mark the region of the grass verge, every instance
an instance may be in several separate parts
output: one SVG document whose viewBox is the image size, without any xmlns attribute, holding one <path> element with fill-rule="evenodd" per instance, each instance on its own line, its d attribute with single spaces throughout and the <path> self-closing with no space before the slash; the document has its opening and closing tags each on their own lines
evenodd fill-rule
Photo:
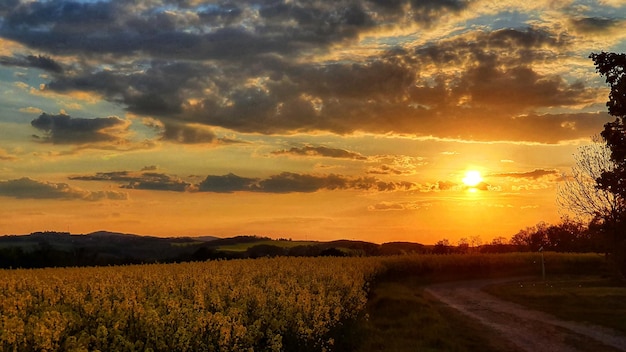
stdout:
<svg viewBox="0 0 626 352">
<path fill-rule="evenodd" d="M 512 351 L 516 349 L 507 342 L 498 338 L 496 334 L 490 330 L 479 325 L 457 312 L 424 293 L 424 279 L 412 277 L 406 277 L 402 279 L 382 279 L 373 286 L 367 308 L 369 319 L 361 328 L 361 340 L 359 352 L 383 351 L 401 352 L 406 351 Z"/>
<path fill-rule="evenodd" d="M 626 286 L 611 279 L 598 276 L 585 275 L 587 276 L 557 276 L 543 281 L 539 279 L 530 281 L 501 284 L 488 286 L 483 290 L 502 299 L 514 302 L 527 307 L 549 313 L 565 320 L 582 321 L 612 328 L 626 334 Z"/>
</svg>

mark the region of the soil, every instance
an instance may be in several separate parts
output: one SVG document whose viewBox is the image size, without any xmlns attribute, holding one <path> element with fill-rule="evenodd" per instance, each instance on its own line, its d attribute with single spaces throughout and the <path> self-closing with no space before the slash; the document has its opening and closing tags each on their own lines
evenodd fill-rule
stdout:
<svg viewBox="0 0 626 352">
<path fill-rule="evenodd" d="M 433 285 L 426 288 L 425 292 L 451 307 L 459 311 L 497 333 L 499 337 L 506 339 L 520 351 L 530 351 L 534 352 L 545 351 L 564 351 L 626 351 L 626 336 L 614 330 L 605 327 L 579 322 L 561 320 L 549 314 L 529 309 L 519 305 L 499 299 L 481 290 L 482 287 L 493 284 L 515 281 L 523 283 L 524 278 L 512 279 L 501 279 L 462 281 Z"/>
</svg>

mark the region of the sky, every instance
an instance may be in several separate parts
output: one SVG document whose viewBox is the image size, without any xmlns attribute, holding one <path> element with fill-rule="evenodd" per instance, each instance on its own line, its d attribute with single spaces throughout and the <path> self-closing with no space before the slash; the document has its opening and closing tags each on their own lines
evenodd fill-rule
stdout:
<svg viewBox="0 0 626 352">
<path fill-rule="evenodd" d="M 0 1 L 0 234 L 24 234 L 42 230 L 82 233 L 103 230 L 158 236 L 217 236 L 254 235 L 310 240 L 356 239 L 375 242 L 404 241 L 432 243 L 445 238 L 454 244 L 467 237 L 487 243 L 498 237 L 509 238 L 520 230 L 543 221 L 556 224 L 567 211 L 557 206 L 556 193 L 574 162 L 573 155 L 612 119 L 607 113 L 608 88 L 588 57 L 591 52 L 626 52 L 626 0 L 571 1 L 415 0 L 294 1 L 104 0 Z M 468 170 L 481 175 L 477 185 L 464 183 Z"/>
</svg>

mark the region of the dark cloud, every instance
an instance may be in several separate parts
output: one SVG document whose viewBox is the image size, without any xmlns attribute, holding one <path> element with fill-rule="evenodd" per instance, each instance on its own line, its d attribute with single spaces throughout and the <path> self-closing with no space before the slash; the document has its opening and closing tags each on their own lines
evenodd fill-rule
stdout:
<svg viewBox="0 0 626 352">
<path fill-rule="evenodd" d="M 172 141 L 185 144 L 212 143 L 217 141 L 217 137 L 214 132 L 206 129 L 186 125 L 170 124 L 165 124 L 162 136 L 162 140 L 168 141 Z"/>
<path fill-rule="evenodd" d="M 386 182 L 373 177 L 352 177 L 332 174 L 326 175 L 314 175 L 285 172 L 262 179 L 242 177 L 231 173 L 224 175 L 210 175 L 198 184 L 192 184 L 175 177 L 159 173 L 122 171 L 102 172 L 94 175 L 74 176 L 69 178 L 73 180 L 94 181 L 109 181 L 123 183 L 122 188 L 137 189 L 177 191 L 228 193 L 237 192 L 286 193 L 307 193 L 325 190 L 352 190 L 385 192 L 413 190 L 417 188 L 416 184 L 409 182 Z"/>
<path fill-rule="evenodd" d="M 328 175 L 313 175 L 284 172 L 278 175 L 274 175 L 258 182 L 258 188 L 254 191 L 276 193 L 305 192 L 313 192 L 321 190 L 349 190 L 378 191 L 382 192 L 393 191 L 410 190 L 414 188 L 415 184 L 408 182 L 385 182 L 372 177 L 357 177 L 355 178 L 332 174 Z"/>
<path fill-rule="evenodd" d="M 52 81 L 48 88 L 55 90 L 91 89 L 127 105 L 131 111 L 141 114 L 165 114 L 202 124 L 224 127 L 244 132 L 287 133 L 323 130 L 342 134 L 363 131 L 381 133 L 397 132 L 479 140 L 529 140 L 549 143 L 585 137 L 593 133 L 604 121 L 593 114 L 547 115 L 528 115 L 538 108 L 574 105 L 591 102 L 596 94 L 581 83 L 568 83 L 559 76 L 540 74 L 525 63 L 550 60 L 548 47 L 558 48 L 567 44 L 548 32 L 530 28 L 525 30 L 504 30 L 487 33 L 478 32 L 463 38 L 445 41 L 414 51 L 394 51 L 366 62 L 338 63 L 326 65 L 294 65 L 279 59 L 259 60 L 255 66 L 228 72 L 229 82 L 224 81 L 225 69 L 193 63 L 161 64 L 153 63 L 146 72 L 127 75 L 99 72 L 95 76 Z M 453 66 L 461 68 L 454 76 L 439 75 L 428 82 L 419 77 L 419 67 L 432 65 L 443 68 Z M 197 104 L 186 104 L 184 97 L 207 87 L 214 93 L 197 96 Z M 260 86 L 243 86 L 251 78 L 266 75 L 271 78 Z M 179 128 L 170 127 L 170 140 L 186 141 Z M 204 71 L 215 72 L 217 76 L 201 76 Z M 580 127 L 572 130 L 570 122 Z M 506 56 L 495 53 L 507 52 Z"/>
<path fill-rule="evenodd" d="M 525 179 L 537 179 L 548 176 L 555 177 L 559 177 L 561 173 L 557 170 L 536 169 L 529 172 L 515 172 L 507 173 L 493 174 L 488 176 L 499 177 L 507 177 Z"/>
<path fill-rule="evenodd" d="M 334 42 L 357 37 L 358 29 L 372 24 L 366 11 L 357 2 L 350 5 L 346 1 L 293 3 L 270 2 L 266 3 L 244 2 L 236 5 L 227 3 L 183 9 L 197 12 L 197 16 L 184 16 L 188 12 L 178 11 L 179 15 L 160 9 L 136 9 L 132 3 L 121 1 L 82 3 L 71 1 L 49 1 L 23 4 L 7 14 L 1 33 L 4 36 L 36 48 L 65 53 L 87 52 L 126 55 L 137 52 L 144 52 L 156 57 L 198 59 L 238 60 L 268 53 L 290 54 L 309 45 L 329 45 Z M 254 13 L 258 11 L 261 20 L 252 22 L 242 16 L 243 12 Z M 185 7 L 171 2 L 171 10 L 178 10 Z"/>
<path fill-rule="evenodd" d="M 170 116 L 181 112 L 187 95 L 202 89 L 211 82 L 202 82 L 205 75 L 211 76 L 220 72 L 213 72 L 212 68 L 202 64 L 155 61 L 148 64 L 137 63 L 137 67 L 120 68 L 119 70 L 92 71 L 80 72 L 72 76 L 60 77 L 46 84 L 46 89 L 61 92 L 68 92 L 79 90 L 96 92 L 117 103 L 122 103 L 128 106 L 128 110 L 141 115 Z"/>
<path fill-rule="evenodd" d="M 111 191 L 88 191 L 79 189 L 71 186 L 65 183 L 56 183 L 37 181 L 26 177 L 24 178 L 4 181 L 0 181 L 0 196 L 22 199 L 54 199 L 77 200 L 95 201 L 107 199 L 118 200 L 124 200 L 128 198 L 127 194 L 123 192 Z"/>
<path fill-rule="evenodd" d="M 41 69 L 55 73 L 63 73 L 63 67 L 53 59 L 49 57 L 38 55 L 40 56 L 28 55 L 29 56 L 18 57 L 12 57 L 4 56 L 0 57 L 0 64 L 9 66 L 32 67 Z"/>
<path fill-rule="evenodd" d="M 138 180 L 137 179 L 136 175 L 129 171 L 115 171 L 113 172 L 99 172 L 94 175 L 86 176 L 73 176 L 68 178 L 74 180 L 95 181 L 104 181 L 125 182 Z"/>
<path fill-rule="evenodd" d="M 3 15 L 9 12 L 19 5 L 20 1 L 21 0 L 3 0 L 0 4 L 0 15 Z"/>
<path fill-rule="evenodd" d="M 372 133 L 394 133 L 477 140 L 536 141 L 550 143 L 584 137 L 594 133 L 580 127 L 589 115 L 571 114 L 564 125 L 564 115 L 537 115 L 541 109 L 586 105 L 595 101 L 598 93 L 583 84 L 535 69 L 534 64 L 555 62 L 571 44 L 569 37 L 540 28 L 515 28 L 490 31 L 465 31 L 436 42 L 390 49 L 387 53 L 347 60 L 316 62 L 310 58 L 344 44 L 350 44 L 378 26 L 395 26 L 411 21 L 428 27 L 440 18 L 466 10 L 471 2 L 450 0 L 404 1 L 289 1 L 220 3 L 200 6 L 191 2 L 175 1 L 162 8 L 138 9 L 130 2 L 119 1 L 88 3 L 58 1 L 24 3 L 8 13 L 0 28 L 0 35 L 53 55 L 77 54 L 80 59 L 69 70 L 55 75 L 45 88 L 60 93 L 83 91 L 96 93 L 136 114 L 162 120 L 163 140 L 181 143 L 208 143 L 223 142 L 209 129 L 198 128 L 197 124 L 222 127 L 241 132 L 269 134 L 285 134 L 318 131 L 346 134 L 362 131 Z M 606 121 L 595 121 L 594 132 Z M 104 71 L 96 59 L 112 68 Z M 526 132 L 518 134 L 520 124 Z"/>
<path fill-rule="evenodd" d="M 241 177 L 231 173 L 221 176 L 215 175 L 209 175 L 200 183 L 198 189 L 202 192 L 230 193 L 238 191 L 250 191 L 254 188 L 256 188 L 256 184 L 259 180 L 255 178 L 251 178 Z"/>
<path fill-rule="evenodd" d="M 82 118 L 73 118 L 65 114 L 51 115 L 53 114 L 42 113 L 38 118 L 31 121 L 31 125 L 46 134 L 41 140 L 56 144 L 85 144 L 103 142 L 117 142 L 121 141 L 121 137 L 117 135 L 120 131 L 128 126 L 127 122 L 117 117 L 97 118 L 92 119 Z"/>
<path fill-rule="evenodd" d="M 586 17 L 582 18 L 572 19 L 571 22 L 575 29 L 581 32 L 586 33 L 599 33 L 606 32 L 611 29 L 615 28 L 624 22 L 615 19 L 598 17 Z"/>
<path fill-rule="evenodd" d="M 288 150 L 273 151 L 272 154 L 277 155 L 286 155 L 324 157 L 337 158 L 348 159 L 363 160 L 367 160 L 368 158 L 358 153 L 342 149 L 325 147 L 326 146 L 305 146 L 303 147 L 293 147 Z"/>
<path fill-rule="evenodd" d="M 186 191 L 190 191 L 194 189 L 194 185 L 179 178 L 161 173 L 147 172 L 116 171 L 114 172 L 99 172 L 94 175 L 80 176 L 73 176 L 68 178 L 72 180 L 95 181 L 109 181 L 121 183 L 128 183 L 121 186 L 121 188 L 132 189 L 156 190 L 182 192 Z"/>
<path fill-rule="evenodd" d="M 469 5 L 470 1 L 456 0 L 410 0 L 411 8 L 410 12 L 416 21 L 421 23 L 430 24 L 438 18 L 447 13 L 456 13 L 464 9 Z"/>
<path fill-rule="evenodd" d="M 468 7 L 469 1 L 446 0 L 368 1 L 357 2 L 348 0 L 328 1 L 273 1 L 267 2 L 247 1 L 195 5 L 181 1 L 171 2 L 161 7 L 143 8 L 127 1 L 80 2 L 71 0 L 59 0 L 43 2 L 29 2 L 5 9 L 0 35 L 38 49 L 63 54 L 86 53 L 93 55 L 104 54 L 127 55 L 142 53 L 161 58 L 247 61 L 254 57 L 267 54 L 298 55 L 304 50 L 324 50 L 332 45 L 359 38 L 359 34 L 378 25 L 406 23 L 409 18 L 414 23 L 429 26 L 446 14 L 456 13 Z"/>
<path fill-rule="evenodd" d="M 332 175 L 321 176 L 284 172 L 278 175 L 274 175 L 267 179 L 259 181 L 258 191 L 271 193 L 314 192 L 322 189 L 335 190 L 349 188 L 349 181 L 344 177 L 337 175 Z"/>
<path fill-rule="evenodd" d="M 245 142 L 217 136 L 214 131 L 205 125 L 191 124 L 186 124 L 169 121 L 158 126 L 157 130 L 160 130 L 161 140 L 183 144 L 228 144 L 245 143 Z"/>
<path fill-rule="evenodd" d="M 127 185 L 123 185 L 122 188 L 132 189 L 153 190 L 171 191 L 180 192 L 191 190 L 192 184 L 189 183 L 175 177 L 159 173 L 143 172 L 140 177 L 133 180 Z"/>
</svg>

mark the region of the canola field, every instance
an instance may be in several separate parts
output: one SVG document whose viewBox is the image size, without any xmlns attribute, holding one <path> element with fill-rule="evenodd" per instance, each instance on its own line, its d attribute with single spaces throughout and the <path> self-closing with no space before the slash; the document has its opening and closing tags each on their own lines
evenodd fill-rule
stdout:
<svg viewBox="0 0 626 352">
<path fill-rule="evenodd" d="M 539 274 L 538 253 L 515 253 L 509 254 L 443 255 L 412 255 L 391 257 L 347 258 L 301 258 L 287 257 L 192 263 L 100 267 L 0 270 L 0 351 L 326 351 L 341 350 L 338 345 L 350 330 L 350 324 L 366 319 L 365 312 L 369 286 L 382 275 L 468 278 L 477 276 Z M 603 258 L 596 254 L 552 254 L 546 253 L 547 272 L 586 272 L 597 269 Z"/>
<path fill-rule="evenodd" d="M 362 258 L 275 258 L 270 259 L 244 260 L 90 268 L 66 268 L 0 271 L 0 350 L 7 351 L 240 351 L 331 350 L 334 343 L 333 332 L 341 324 L 357 318 L 363 311 L 367 300 L 366 285 L 380 268 L 379 262 Z"/>
</svg>

